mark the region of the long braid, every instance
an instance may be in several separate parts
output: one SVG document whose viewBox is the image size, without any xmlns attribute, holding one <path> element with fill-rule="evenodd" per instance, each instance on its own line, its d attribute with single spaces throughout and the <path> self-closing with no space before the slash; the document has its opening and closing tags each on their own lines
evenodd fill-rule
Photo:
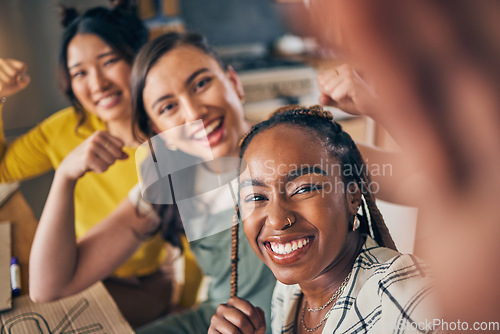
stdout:
<svg viewBox="0 0 500 334">
<path fill-rule="evenodd" d="M 366 204 L 368 208 L 375 240 L 379 245 L 396 250 L 397 250 L 394 242 L 384 221 L 383 217 L 381 213 L 376 205 L 375 198 L 372 192 L 369 187 L 370 185 L 370 181 L 369 174 L 363 172 L 361 176 L 361 180 L 363 189 L 362 193 L 365 199 Z"/>
<path fill-rule="evenodd" d="M 362 232 L 368 232 L 372 229 L 374 239 L 379 245 L 396 250 L 395 244 L 384 222 L 382 215 L 376 205 L 375 198 L 370 188 L 370 178 L 365 163 L 359 150 L 352 139 L 333 118 L 332 114 L 326 111 L 320 106 L 313 106 L 308 108 L 296 105 L 282 107 L 275 111 L 267 120 L 256 125 L 243 137 L 240 143 L 240 157 L 242 157 L 246 149 L 252 140 L 258 133 L 276 126 L 280 124 L 286 124 L 303 127 L 311 130 L 317 133 L 335 157 L 339 159 L 343 166 L 350 165 L 359 167 L 360 173 L 349 178 L 343 174 L 344 181 L 346 186 L 350 180 L 356 182 L 366 203 L 367 210 L 362 206 L 363 214 L 360 218 L 362 225 Z"/>
</svg>

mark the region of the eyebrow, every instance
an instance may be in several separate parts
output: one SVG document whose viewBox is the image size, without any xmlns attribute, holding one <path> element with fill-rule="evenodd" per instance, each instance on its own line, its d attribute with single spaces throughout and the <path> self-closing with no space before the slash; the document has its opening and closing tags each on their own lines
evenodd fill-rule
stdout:
<svg viewBox="0 0 500 334">
<path fill-rule="evenodd" d="M 185 82 L 185 86 L 189 86 L 194 79 L 200 74 L 204 72 L 208 72 L 209 71 L 208 68 L 201 68 L 193 73 L 187 78 Z M 151 109 L 154 109 L 155 106 L 162 101 L 170 98 L 173 97 L 173 94 L 167 94 L 160 97 L 152 104 Z"/>
<path fill-rule="evenodd" d="M 304 167 L 306 168 L 292 170 L 287 174 L 286 178 L 286 182 L 288 182 L 292 181 L 301 176 L 309 174 L 319 174 L 324 176 L 328 176 L 326 172 L 320 168 L 316 166 L 311 166 L 313 167 Z"/>
<path fill-rule="evenodd" d="M 286 182 L 289 182 L 301 176 L 309 174 L 318 174 L 322 175 L 327 176 L 327 172 L 316 166 L 311 167 L 307 167 L 300 169 L 296 169 L 289 172 L 286 177 Z M 239 184 L 239 188 L 241 189 L 245 187 L 256 186 L 265 187 L 266 185 L 265 183 L 259 180 L 255 179 L 244 179 Z"/>
<path fill-rule="evenodd" d="M 116 55 L 117 53 L 115 51 L 111 50 L 111 51 L 103 53 L 99 55 L 98 55 L 97 59 L 101 59 L 108 56 L 112 55 Z M 81 63 L 77 63 L 70 66 L 68 66 L 68 70 L 70 70 L 75 67 L 79 66 L 83 63 L 79 62 Z"/>
<path fill-rule="evenodd" d="M 256 186 L 265 187 L 264 181 L 263 183 L 262 181 L 255 179 L 245 179 L 239 183 L 239 188 L 241 189 L 245 187 L 249 187 L 252 186 L 252 187 Z"/>
</svg>

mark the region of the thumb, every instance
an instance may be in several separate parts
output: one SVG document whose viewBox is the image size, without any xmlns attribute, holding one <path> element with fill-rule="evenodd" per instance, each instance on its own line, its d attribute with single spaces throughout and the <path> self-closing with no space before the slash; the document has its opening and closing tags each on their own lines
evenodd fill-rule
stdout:
<svg viewBox="0 0 500 334">
<path fill-rule="evenodd" d="M 27 87 L 29 84 L 31 80 L 30 76 L 26 73 L 23 73 L 19 75 L 17 79 L 17 83 L 19 88 L 19 90 L 21 90 Z"/>
</svg>

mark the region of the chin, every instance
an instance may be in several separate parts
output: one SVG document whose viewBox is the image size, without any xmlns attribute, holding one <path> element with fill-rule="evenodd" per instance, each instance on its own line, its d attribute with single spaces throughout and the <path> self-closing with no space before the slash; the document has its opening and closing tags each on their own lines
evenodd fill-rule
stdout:
<svg viewBox="0 0 500 334">
<path fill-rule="evenodd" d="M 286 285 L 291 285 L 298 284 L 302 281 L 301 277 L 297 274 L 296 270 L 292 269 L 288 269 L 284 270 L 280 268 L 279 270 L 276 268 L 270 267 L 270 268 L 277 280 Z"/>
</svg>

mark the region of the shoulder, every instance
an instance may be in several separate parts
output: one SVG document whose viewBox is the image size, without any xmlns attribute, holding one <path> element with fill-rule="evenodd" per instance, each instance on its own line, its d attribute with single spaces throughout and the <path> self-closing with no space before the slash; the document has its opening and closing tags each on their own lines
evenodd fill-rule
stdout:
<svg viewBox="0 0 500 334">
<path fill-rule="evenodd" d="M 56 129 L 57 128 L 65 132 L 75 132 L 80 118 L 77 114 L 75 109 L 72 105 L 56 112 L 44 120 L 40 125 L 41 127 L 46 128 Z M 87 132 L 92 133 L 97 130 L 105 128 L 105 125 L 94 115 L 88 112 L 84 111 L 86 119 L 84 123 L 77 130 L 85 133 Z"/>
<path fill-rule="evenodd" d="M 392 289 L 409 284 L 423 283 L 427 284 L 430 280 L 430 272 L 428 264 L 412 254 L 400 254 L 399 252 L 383 247 L 378 246 L 374 240 L 368 237 L 364 245 L 360 254 L 356 260 L 354 267 L 361 281 L 376 283 L 378 287 L 379 294 L 383 292 L 382 290 Z"/>
<path fill-rule="evenodd" d="M 430 319 L 438 316 L 434 295 L 434 288 L 429 267 L 426 262 L 411 254 L 402 254 L 384 247 L 380 247 L 372 240 L 367 240 L 360 255 L 356 261 L 354 272 L 356 279 L 354 291 L 357 291 L 356 297 L 355 308 L 363 314 L 371 314 L 376 311 L 380 320 L 380 325 L 387 325 L 418 321 L 424 319 Z"/>
</svg>

